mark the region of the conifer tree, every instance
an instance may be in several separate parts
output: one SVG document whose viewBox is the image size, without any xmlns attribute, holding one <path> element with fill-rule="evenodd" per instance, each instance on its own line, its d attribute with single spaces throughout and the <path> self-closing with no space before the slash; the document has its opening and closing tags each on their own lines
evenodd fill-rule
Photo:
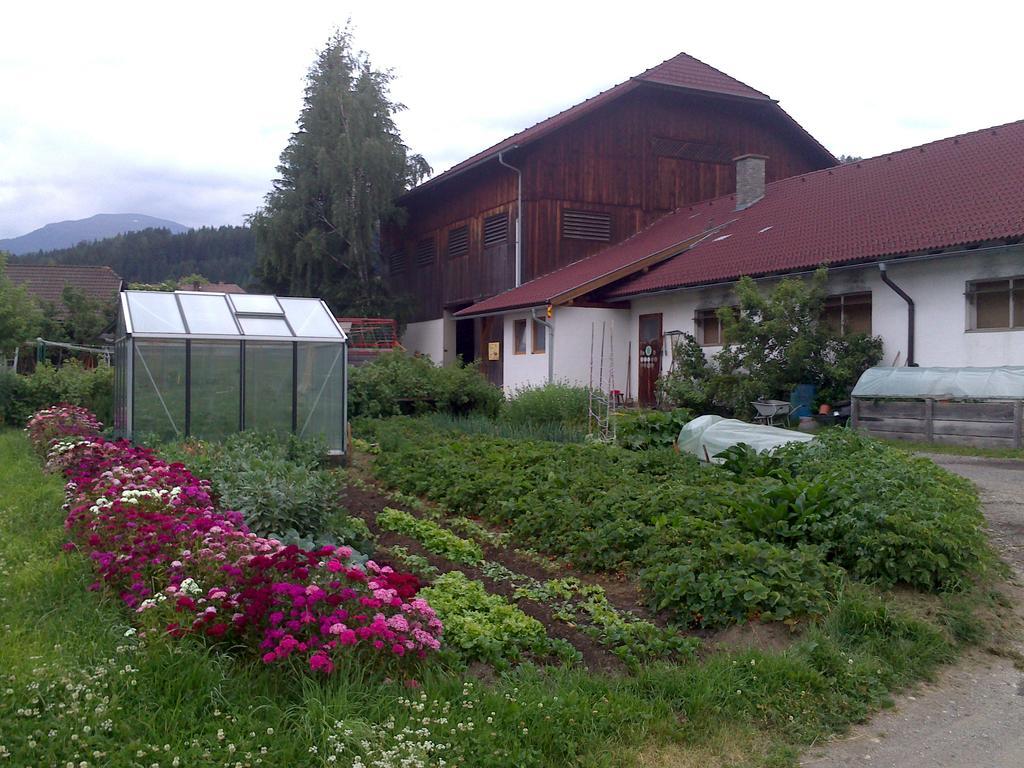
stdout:
<svg viewBox="0 0 1024 768">
<path fill-rule="evenodd" d="M 308 72 L 304 101 L 296 130 L 283 152 L 273 188 L 250 221 L 256 234 L 257 260 L 256 275 L 266 289 L 281 294 L 322 296 L 336 313 L 360 315 L 391 314 L 392 306 L 384 285 L 380 241 L 380 224 L 401 214 L 393 201 L 430 171 L 422 156 L 412 155 L 402 141 L 392 116 L 403 107 L 389 97 L 390 73 L 374 70 L 366 53 L 354 50 L 348 29 L 335 32 Z"/>
</svg>

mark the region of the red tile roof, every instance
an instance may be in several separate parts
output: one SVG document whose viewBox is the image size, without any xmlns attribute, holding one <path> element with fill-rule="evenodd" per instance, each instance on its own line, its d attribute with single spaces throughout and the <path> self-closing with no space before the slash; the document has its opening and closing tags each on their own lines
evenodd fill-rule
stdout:
<svg viewBox="0 0 1024 768">
<path fill-rule="evenodd" d="M 13 283 L 25 286 L 28 292 L 44 302 L 51 303 L 60 308 L 62 304 L 62 292 L 67 285 L 81 290 L 86 296 L 103 301 L 113 301 L 122 286 L 122 278 L 110 268 L 106 266 L 30 265 L 8 263 L 5 268 L 6 275 Z"/>
<path fill-rule="evenodd" d="M 523 146 L 584 116 L 646 83 L 746 99 L 765 103 L 776 111 L 799 132 L 828 163 L 835 163 L 835 158 L 775 103 L 770 97 L 685 53 L 681 53 L 621 83 L 501 141 L 461 162 L 409 191 L 406 195 L 416 194 L 496 156 L 500 152 Z"/>
<path fill-rule="evenodd" d="M 459 314 L 471 315 L 542 304 L 601 275 L 632 264 L 716 227 L 720 228 L 693 247 L 641 273 L 621 280 L 601 293 L 602 298 L 613 299 L 695 285 L 734 280 L 743 275 L 756 276 L 812 269 L 818 266 L 873 261 L 939 249 L 1024 237 L 1024 120 L 951 138 L 854 163 L 769 183 L 764 199 L 737 213 L 733 194 L 679 209 L 630 238 L 599 253 L 468 308 Z"/>
</svg>

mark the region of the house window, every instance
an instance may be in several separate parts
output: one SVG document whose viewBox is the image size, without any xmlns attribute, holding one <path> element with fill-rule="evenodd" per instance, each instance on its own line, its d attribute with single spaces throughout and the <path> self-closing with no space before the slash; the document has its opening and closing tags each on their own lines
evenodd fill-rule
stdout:
<svg viewBox="0 0 1024 768">
<path fill-rule="evenodd" d="M 857 334 L 871 334 L 871 314 L 872 308 L 870 292 L 860 292 L 827 297 L 824 305 L 823 319 L 828 326 L 840 335 Z"/>
<path fill-rule="evenodd" d="M 514 354 L 519 355 L 526 354 L 526 330 L 527 322 L 524 318 L 519 320 L 515 320 L 513 328 L 514 332 L 514 344 L 513 348 Z"/>
<path fill-rule="evenodd" d="M 469 228 L 467 224 L 463 226 L 451 229 L 448 234 L 447 256 L 451 259 L 458 258 L 466 255 L 469 251 Z"/>
<path fill-rule="evenodd" d="M 569 239 L 594 240 L 607 242 L 611 240 L 611 227 L 610 214 L 600 212 L 573 210 L 562 210 L 562 238 Z"/>
<path fill-rule="evenodd" d="M 433 236 L 429 237 L 423 238 L 418 241 L 416 246 L 415 255 L 416 264 L 421 267 L 430 265 L 435 261 L 437 249 L 436 248 L 436 242 Z"/>
<path fill-rule="evenodd" d="M 508 212 L 503 212 L 485 218 L 483 224 L 483 247 L 486 248 L 506 243 L 508 239 L 509 223 L 509 216 Z"/>
<path fill-rule="evenodd" d="M 546 352 L 546 327 L 539 321 L 535 319 L 532 322 L 532 353 L 538 354 Z"/>
<path fill-rule="evenodd" d="M 403 273 L 406 267 L 406 262 L 405 253 L 401 251 L 396 251 L 391 253 L 389 260 L 389 270 L 392 275 L 397 275 Z"/>
<path fill-rule="evenodd" d="M 969 309 L 969 327 L 973 330 L 988 330 L 1018 328 L 1024 328 L 1024 276 L 1000 280 L 980 281 L 968 283 L 966 292 Z"/>
<path fill-rule="evenodd" d="M 718 316 L 718 308 L 696 310 L 694 319 L 697 341 L 703 346 L 719 346 L 724 344 L 724 331 L 721 320 Z M 732 307 L 733 312 L 738 314 L 738 308 Z"/>
</svg>

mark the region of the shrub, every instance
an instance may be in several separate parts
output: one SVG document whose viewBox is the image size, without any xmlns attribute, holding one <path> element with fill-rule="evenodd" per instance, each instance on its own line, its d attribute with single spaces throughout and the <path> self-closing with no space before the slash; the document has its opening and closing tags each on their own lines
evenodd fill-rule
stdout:
<svg viewBox="0 0 1024 768">
<path fill-rule="evenodd" d="M 726 346 L 711 359 L 706 361 L 703 351 L 692 337 L 687 335 L 673 346 L 673 367 L 660 384 L 660 391 L 667 402 L 701 411 L 718 410 L 742 417 L 751 415 L 751 401 L 763 396 L 787 400 L 796 385 L 806 383 L 817 385 L 822 402 L 848 400 L 851 389 L 865 369 L 877 364 L 883 354 L 881 338 L 855 334 L 840 335 L 823 317 L 827 271 L 820 268 L 810 281 L 789 278 L 779 281 L 770 292 L 762 292 L 750 278 L 742 278 L 735 287 L 740 311 L 725 308 L 718 310 Z"/>
<path fill-rule="evenodd" d="M 0 423 L 23 424 L 37 411 L 56 403 L 65 403 L 84 407 L 95 413 L 102 422 L 109 423 L 112 419 L 113 397 L 113 367 L 103 364 L 87 370 L 78 360 L 69 360 L 58 368 L 47 362 L 40 363 L 33 374 L 22 375 L 7 371 L 0 371 Z"/>
<path fill-rule="evenodd" d="M 475 366 L 436 366 L 428 358 L 411 356 L 398 350 L 385 353 L 369 363 L 351 368 L 349 376 L 349 410 L 353 417 L 366 416 L 373 417 L 441 411 L 458 415 L 477 413 L 493 416 L 497 414 L 502 401 L 501 391 L 490 384 Z"/>
<path fill-rule="evenodd" d="M 342 505 L 342 489 L 337 476 L 321 467 L 326 450 L 321 442 L 301 440 L 293 436 L 282 438 L 272 434 L 246 431 L 231 435 L 221 444 L 189 441 L 166 447 L 162 455 L 189 463 L 210 479 L 214 496 L 226 507 L 240 512 L 251 529 L 261 534 L 296 539 L 312 537 L 317 541 L 346 544 L 363 551 L 370 534 L 360 521 L 348 517 L 338 520 L 336 514 Z M 333 523 L 330 531 L 326 531 L 328 520 Z"/>
<path fill-rule="evenodd" d="M 585 427 L 588 421 L 589 401 L 590 392 L 588 388 L 573 386 L 566 383 L 554 383 L 538 386 L 525 386 L 517 389 L 506 403 L 502 413 L 503 420 L 513 425 L 558 425 L 568 427 Z"/>
</svg>

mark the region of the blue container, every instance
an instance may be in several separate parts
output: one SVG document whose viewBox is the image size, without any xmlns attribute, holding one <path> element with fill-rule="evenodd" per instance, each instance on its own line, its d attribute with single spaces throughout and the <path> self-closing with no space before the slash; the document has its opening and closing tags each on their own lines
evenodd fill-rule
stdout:
<svg viewBox="0 0 1024 768">
<path fill-rule="evenodd" d="M 816 395 L 817 387 L 813 384 L 798 384 L 791 393 L 790 404 L 794 409 L 791 414 L 792 418 L 806 417 L 812 415 L 812 408 Z"/>
</svg>

